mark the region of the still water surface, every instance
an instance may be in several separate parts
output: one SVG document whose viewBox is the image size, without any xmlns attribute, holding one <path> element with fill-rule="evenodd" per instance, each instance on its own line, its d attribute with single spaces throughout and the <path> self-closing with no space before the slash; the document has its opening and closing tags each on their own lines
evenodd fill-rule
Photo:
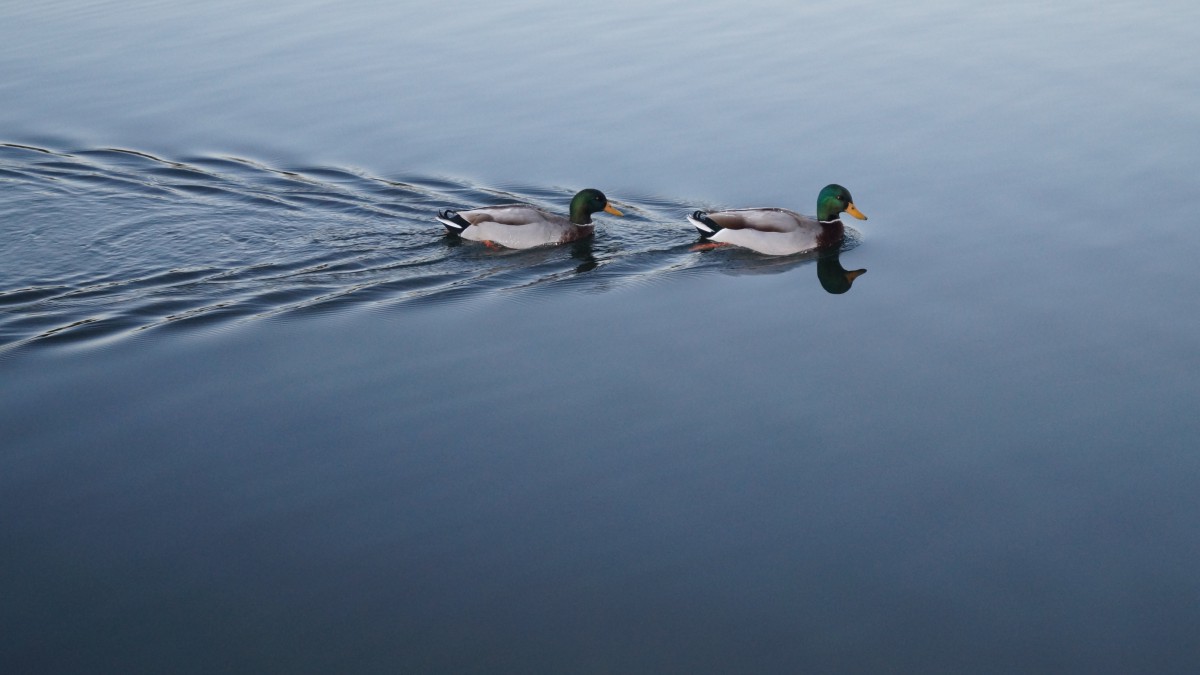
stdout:
<svg viewBox="0 0 1200 675">
<path fill-rule="evenodd" d="M 1200 13 L 1191 3 L 1016 3 L 992 10 L 965 3 L 743 3 L 727 8 L 668 2 L 471 4 L 78 2 L 35 3 L 0 9 L 0 375 L 0 656 L 4 672 L 1191 672 L 1200 664 L 1197 414 L 1200 107 L 1193 45 Z M 693 252 L 691 208 L 778 205 L 813 214 L 818 189 L 842 182 L 868 215 L 839 257 L 769 259 L 739 251 Z M 580 187 L 600 187 L 628 217 L 602 217 L 594 242 L 508 253 L 446 239 L 432 217 L 435 210 L 526 200 L 560 211 Z M 870 270 L 847 289 L 827 283 L 841 268 Z"/>
</svg>

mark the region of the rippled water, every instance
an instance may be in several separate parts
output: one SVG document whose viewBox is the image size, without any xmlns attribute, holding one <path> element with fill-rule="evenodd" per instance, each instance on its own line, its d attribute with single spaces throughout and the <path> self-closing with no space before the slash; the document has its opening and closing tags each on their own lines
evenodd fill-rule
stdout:
<svg viewBox="0 0 1200 675">
<path fill-rule="evenodd" d="M 704 205 L 643 196 L 616 200 L 627 213 L 622 222 L 607 222 L 593 240 L 527 252 L 497 251 L 447 236 L 431 216 L 439 209 L 521 202 L 563 212 L 575 190 L 550 187 L 486 187 L 446 178 L 408 176 L 386 179 L 344 169 L 313 167 L 275 168 L 233 157 L 196 157 L 171 160 L 124 149 L 61 151 L 5 143 L 0 146 L 0 173 L 8 191 L 1 218 L 23 222 L 22 235 L 5 246 L 0 284 L 0 350 L 43 341 L 66 342 L 101 339 L 168 325 L 203 324 L 306 311 L 327 311 L 363 303 L 397 304 L 452 300 L 483 292 L 522 291 L 551 284 L 596 291 L 673 273 L 709 269 L 734 273 L 782 271 L 818 258 L 814 254 L 772 259 L 733 249 L 701 255 L 690 250 L 696 239 L 682 214 Z M 814 266 L 832 293 L 848 290 L 835 254 Z M 850 229 L 846 249 L 858 240 Z"/>
<path fill-rule="evenodd" d="M 0 608 L 0 672 L 997 672 L 1195 672 L 1200 656 L 1198 387 L 1200 106 L 1192 51 L 1200 13 L 1195 3 L 1010 3 L 994 9 L 957 1 L 701 4 L 666 1 L 434 3 L 55 0 L 0 9 Z M 838 256 L 768 258 L 737 250 L 697 251 L 685 214 L 696 208 L 774 205 L 812 214 L 817 190 L 830 181 L 846 185 L 868 216 Z M 561 212 L 581 187 L 600 187 L 627 215 L 601 218 L 593 241 L 515 253 L 446 237 L 434 212 L 521 200 Z M 842 267 L 871 271 L 843 288 Z"/>
</svg>

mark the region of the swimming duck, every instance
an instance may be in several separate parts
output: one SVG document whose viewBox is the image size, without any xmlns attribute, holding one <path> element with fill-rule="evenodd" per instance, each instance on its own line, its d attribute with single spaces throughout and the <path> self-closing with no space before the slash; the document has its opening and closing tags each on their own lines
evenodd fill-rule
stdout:
<svg viewBox="0 0 1200 675">
<path fill-rule="evenodd" d="M 449 210 L 439 212 L 437 218 L 449 232 L 465 239 L 484 242 L 490 247 L 499 246 L 516 249 L 525 249 L 543 245 L 565 243 L 592 236 L 594 229 L 591 219 L 591 214 L 602 211 L 622 217 L 622 212 L 612 206 L 601 190 L 585 189 L 575 195 L 570 204 L 569 219 L 529 205 L 517 204 L 487 207 L 458 212 Z"/>
<path fill-rule="evenodd" d="M 816 220 L 783 208 L 753 208 L 711 212 L 695 211 L 688 218 L 711 248 L 728 243 L 771 255 L 786 255 L 818 249 L 838 248 L 844 237 L 844 228 L 838 216 L 844 212 L 861 220 L 868 219 L 856 207 L 848 190 L 838 184 L 831 184 L 822 189 L 818 196 Z"/>
</svg>

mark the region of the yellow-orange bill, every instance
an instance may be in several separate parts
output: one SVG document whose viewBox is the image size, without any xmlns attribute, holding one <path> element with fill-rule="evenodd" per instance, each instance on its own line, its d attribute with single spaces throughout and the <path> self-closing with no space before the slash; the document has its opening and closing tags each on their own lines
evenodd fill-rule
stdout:
<svg viewBox="0 0 1200 675">
<path fill-rule="evenodd" d="M 619 216 L 623 216 L 623 213 L 614 207 L 610 204 L 606 204 L 604 211 L 611 214 Z"/>
<path fill-rule="evenodd" d="M 860 211 L 857 208 L 853 203 L 850 203 L 845 210 L 845 212 L 858 219 L 863 220 L 867 220 L 867 217 Z"/>
</svg>

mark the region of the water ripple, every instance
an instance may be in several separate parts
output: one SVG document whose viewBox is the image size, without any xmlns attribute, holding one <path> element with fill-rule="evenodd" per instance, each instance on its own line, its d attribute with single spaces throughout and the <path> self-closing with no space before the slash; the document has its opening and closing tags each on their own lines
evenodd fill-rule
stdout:
<svg viewBox="0 0 1200 675">
<path fill-rule="evenodd" d="M 273 167 L 238 157 L 200 156 L 174 160 L 131 149 L 102 148 L 65 151 L 0 142 L 0 223 L 7 246 L 0 253 L 0 352 L 42 344 L 82 343 L 155 329 L 209 326 L 269 316 L 328 312 L 363 304 L 406 305 L 449 304 L 487 293 L 553 289 L 595 291 L 650 282 L 677 274 L 713 270 L 729 273 L 772 273 L 811 262 L 811 258 L 774 260 L 732 250 L 702 255 L 689 250 L 695 239 L 683 216 L 698 204 L 650 194 L 610 195 L 627 217 L 602 219 L 595 240 L 526 251 L 499 251 L 446 237 L 431 215 L 437 210 L 524 201 L 562 212 L 576 188 L 515 184 L 487 186 L 447 177 L 409 174 L 383 178 L 345 167 Z"/>
</svg>

